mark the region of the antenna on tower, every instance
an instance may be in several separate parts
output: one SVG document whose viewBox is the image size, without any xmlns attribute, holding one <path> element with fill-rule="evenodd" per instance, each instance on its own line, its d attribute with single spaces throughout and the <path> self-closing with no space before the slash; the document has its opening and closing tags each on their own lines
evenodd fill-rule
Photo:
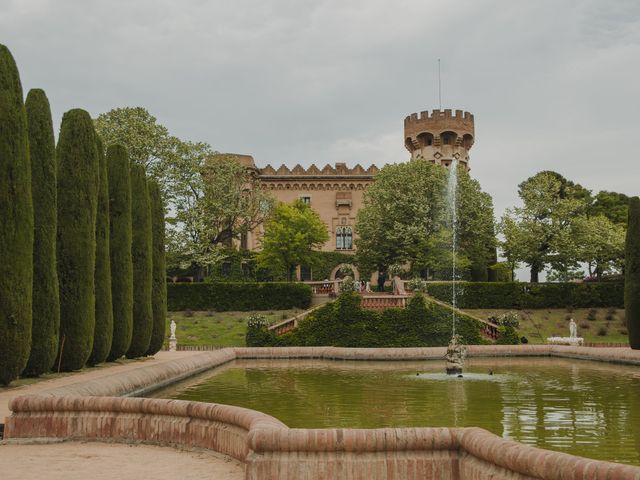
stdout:
<svg viewBox="0 0 640 480">
<path fill-rule="evenodd" d="M 439 105 L 439 109 L 442 110 L 441 91 L 441 61 L 439 57 L 438 59 L 438 89 Z"/>
</svg>

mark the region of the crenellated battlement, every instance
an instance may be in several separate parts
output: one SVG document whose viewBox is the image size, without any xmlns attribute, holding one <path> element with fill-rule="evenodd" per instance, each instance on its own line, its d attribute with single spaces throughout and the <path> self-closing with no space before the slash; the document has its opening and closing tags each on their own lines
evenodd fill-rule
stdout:
<svg viewBox="0 0 640 480">
<path fill-rule="evenodd" d="M 283 164 L 277 169 L 269 165 L 263 168 L 258 168 L 259 176 L 264 177 L 280 176 L 281 177 L 295 176 L 306 177 L 321 177 L 340 176 L 338 177 L 349 176 L 372 177 L 379 171 L 378 167 L 371 165 L 366 169 L 358 164 L 351 168 L 344 163 L 336 163 L 334 167 L 328 164 L 321 168 L 313 164 L 307 168 L 305 168 L 298 164 L 292 169 Z"/>
<path fill-rule="evenodd" d="M 444 131 L 450 130 L 460 134 L 469 134 L 474 135 L 474 115 L 469 112 L 461 110 L 444 109 L 444 110 L 436 109 L 430 112 L 425 110 L 419 113 L 413 113 L 405 118 L 404 122 L 405 138 L 411 137 L 424 132 L 428 132 L 436 135 Z"/>
</svg>

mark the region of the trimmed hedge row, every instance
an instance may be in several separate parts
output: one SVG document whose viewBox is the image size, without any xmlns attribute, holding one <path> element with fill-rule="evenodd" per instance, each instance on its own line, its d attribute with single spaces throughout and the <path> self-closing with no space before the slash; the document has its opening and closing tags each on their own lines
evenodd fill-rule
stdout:
<svg viewBox="0 0 640 480">
<path fill-rule="evenodd" d="M 616 307 L 622 308 L 624 303 L 624 288 L 622 283 L 616 282 L 590 283 L 550 283 L 538 284 L 515 282 L 462 282 L 457 285 L 457 305 L 461 308 L 513 309 L 532 308 L 564 308 L 568 307 L 581 308 Z M 437 283 L 428 283 L 427 290 L 428 294 L 443 301 L 451 302 L 451 283 L 447 282 Z"/>
<path fill-rule="evenodd" d="M 407 308 L 401 309 L 392 308 L 379 312 L 361 309 L 361 297 L 356 293 L 344 293 L 334 302 L 327 303 L 301 321 L 297 329 L 280 336 L 269 330 L 264 323 L 249 323 L 246 336 L 246 346 L 328 346 L 351 347 L 401 347 L 446 346 L 451 338 L 451 313 L 450 309 L 426 300 L 421 294 L 410 298 Z M 470 317 L 460 314 L 457 319 L 457 330 L 466 344 L 480 344 L 487 342 L 481 338 L 481 324 Z"/>
<path fill-rule="evenodd" d="M 307 285 L 296 283 L 282 283 L 278 282 L 266 283 L 251 283 L 247 282 L 229 283 L 210 283 L 168 284 L 168 311 L 195 310 L 234 311 L 269 310 L 280 310 L 294 308 L 308 308 L 311 304 L 311 288 Z"/>
</svg>

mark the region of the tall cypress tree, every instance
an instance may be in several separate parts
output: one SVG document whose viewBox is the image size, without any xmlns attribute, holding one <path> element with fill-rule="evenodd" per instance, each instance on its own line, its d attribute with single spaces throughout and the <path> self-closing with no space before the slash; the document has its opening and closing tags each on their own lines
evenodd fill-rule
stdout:
<svg viewBox="0 0 640 480">
<path fill-rule="evenodd" d="M 96 136 L 89 113 L 80 109 L 74 109 L 65 113 L 62 120 L 56 154 L 58 162 L 58 213 L 57 258 L 60 289 L 60 310 L 61 314 L 59 355 L 61 368 L 68 371 L 82 368 L 91 354 L 95 327 L 95 263 L 96 243 L 95 239 L 99 172 L 99 161 L 96 143 Z"/>
<path fill-rule="evenodd" d="M 110 255 L 113 322 L 113 338 L 108 359 L 112 361 L 124 356 L 131 343 L 133 323 L 132 233 L 132 211 L 130 165 L 127 150 L 121 145 L 116 144 L 108 147 L 107 151 L 108 183 L 109 193 L 110 241 L 109 245 Z"/>
<path fill-rule="evenodd" d="M 7 384 L 16 378 L 22 372 L 28 361 L 31 341 L 33 265 L 33 210 L 31 192 L 31 172 L 28 143 L 27 122 L 19 73 L 13 57 L 7 47 L 0 44 L 0 249 L 0 383 Z"/>
<path fill-rule="evenodd" d="M 126 354 L 127 358 L 135 358 L 145 355 L 149 347 L 150 343 L 153 324 L 152 301 L 152 281 L 153 277 L 152 258 L 152 234 L 151 213 L 147 181 L 144 168 L 140 165 L 134 163 L 131 167 L 132 211 L 133 235 L 132 240 L 133 284 L 134 291 L 133 304 L 133 331 L 131 344 Z"/>
<path fill-rule="evenodd" d="M 96 253 L 95 284 L 96 304 L 95 302 L 96 320 L 92 352 L 88 361 L 89 366 L 104 362 L 110 353 L 113 335 L 113 320 L 111 282 L 110 250 L 109 203 L 108 170 L 102 142 L 96 135 L 96 144 L 99 160 L 99 180 L 98 201 L 96 223 Z"/>
<path fill-rule="evenodd" d="M 625 289 L 624 293 L 625 305 L 625 313 L 628 331 L 629 343 L 632 349 L 640 349 L 640 197 L 634 197 L 629 200 L 628 219 L 626 238 L 625 269 L 624 273 L 625 277 Z"/>
<path fill-rule="evenodd" d="M 28 94 L 25 104 L 27 115 L 32 178 L 32 192 L 34 215 L 33 282 L 33 321 L 31 350 L 29 360 L 22 375 L 37 376 L 51 370 L 57 354 L 60 315 L 58 279 L 56 265 L 57 196 L 55 146 L 53 127 L 49 102 L 44 91 L 40 89 L 31 89 Z"/>
<path fill-rule="evenodd" d="M 151 206 L 152 232 L 152 259 L 153 267 L 152 300 L 153 325 L 150 345 L 146 355 L 152 355 L 158 352 L 162 347 L 164 340 L 166 328 L 167 295 L 165 249 L 165 230 L 164 207 L 158 183 L 155 181 L 149 181 L 149 194 Z"/>
</svg>

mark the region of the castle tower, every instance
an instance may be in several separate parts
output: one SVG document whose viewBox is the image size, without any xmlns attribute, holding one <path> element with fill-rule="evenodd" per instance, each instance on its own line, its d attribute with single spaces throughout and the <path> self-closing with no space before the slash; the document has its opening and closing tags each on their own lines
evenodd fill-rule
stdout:
<svg viewBox="0 0 640 480">
<path fill-rule="evenodd" d="M 471 113 L 456 109 L 453 115 L 451 109 L 442 110 L 424 111 L 419 114 L 414 113 L 406 117 L 404 121 L 404 128 L 405 146 L 411 154 L 411 159 L 423 159 L 439 165 L 449 166 L 455 158 L 469 170 L 469 151 L 474 142 L 474 117 Z"/>
</svg>

